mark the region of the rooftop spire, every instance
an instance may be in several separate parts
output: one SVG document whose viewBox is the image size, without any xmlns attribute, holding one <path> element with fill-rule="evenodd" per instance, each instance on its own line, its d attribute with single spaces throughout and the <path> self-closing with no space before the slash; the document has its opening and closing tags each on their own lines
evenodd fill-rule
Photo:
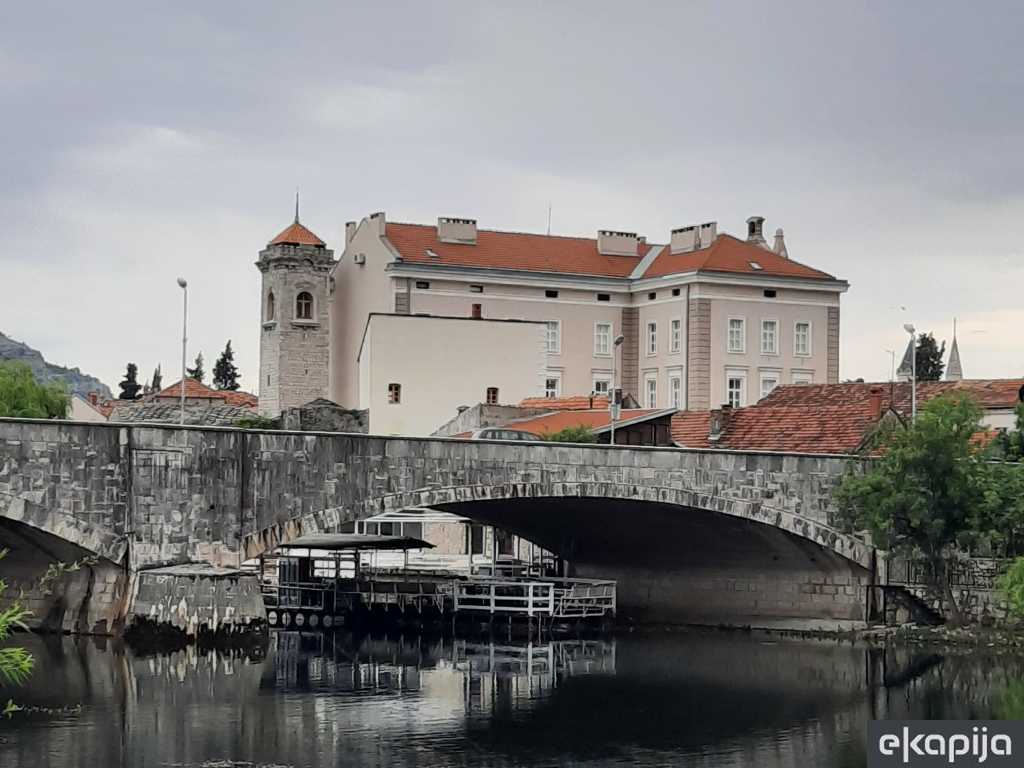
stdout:
<svg viewBox="0 0 1024 768">
<path fill-rule="evenodd" d="M 897 381 L 910 381 L 912 375 L 914 360 L 916 354 L 915 343 L 913 337 L 909 342 L 901 362 L 896 372 Z"/>
<path fill-rule="evenodd" d="M 299 190 L 297 186 L 295 196 L 295 212 L 294 223 L 299 225 Z"/>
<path fill-rule="evenodd" d="M 963 379 L 963 374 L 956 334 L 956 320 L 954 317 L 953 334 L 953 338 L 946 368 L 945 379 L 948 381 L 958 381 Z"/>
</svg>

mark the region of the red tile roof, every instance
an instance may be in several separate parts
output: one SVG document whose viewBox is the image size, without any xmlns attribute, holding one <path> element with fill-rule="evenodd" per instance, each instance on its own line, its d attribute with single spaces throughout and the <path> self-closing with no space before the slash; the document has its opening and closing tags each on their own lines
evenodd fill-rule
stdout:
<svg viewBox="0 0 1024 768">
<path fill-rule="evenodd" d="M 324 242 L 310 230 L 296 220 L 294 223 L 289 226 L 270 241 L 268 245 L 286 244 L 291 245 L 308 245 L 320 247 L 326 246 Z"/>
<path fill-rule="evenodd" d="M 537 435 L 552 434 L 570 427 L 586 427 L 593 430 L 601 429 L 610 426 L 610 412 L 606 409 L 601 410 L 566 410 L 509 422 L 501 426 L 511 429 L 523 430 Z M 621 411 L 617 424 L 652 414 L 659 413 L 658 409 L 631 409 Z"/>
<path fill-rule="evenodd" d="M 190 400 L 203 399 L 222 402 L 228 405 L 239 407 L 245 407 L 255 410 L 258 406 L 258 397 L 250 393 L 240 391 L 218 390 L 211 388 L 192 378 L 185 378 L 185 397 Z M 176 400 L 181 398 L 180 380 L 149 396 L 146 400 Z"/>
<path fill-rule="evenodd" d="M 854 383 L 793 386 L 780 387 L 757 404 L 725 413 L 722 436 L 715 443 L 708 440 L 711 414 L 707 412 L 678 412 L 672 418 L 672 436 L 677 445 L 696 448 L 713 447 L 740 450 L 851 454 L 860 449 L 878 421 L 871 404 L 871 389 L 878 391 L 880 414 L 895 411 L 906 417 L 910 412 L 910 384 L 893 384 Z M 966 380 L 958 382 L 921 382 L 918 389 L 919 405 L 939 395 L 954 392 L 969 392 L 984 408 L 1009 408 L 1016 405 L 1024 380 Z M 986 431 L 977 435 L 975 442 L 982 446 L 992 439 Z"/>
<path fill-rule="evenodd" d="M 445 243 L 438 240 L 435 226 L 388 222 L 386 226 L 386 237 L 406 262 L 482 268 L 507 269 L 617 277 L 628 277 L 642 258 L 654 246 L 644 243 L 639 245 L 637 256 L 615 256 L 603 255 L 598 252 L 596 239 L 484 230 L 478 230 L 476 244 Z M 429 255 L 428 250 L 432 251 L 436 257 Z"/>
<path fill-rule="evenodd" d="M 604 395 L 586 396 L 575 395 L 552 398 L 538 397 L 526 398 L 519 403 L 519 407 L 526 408 L 542 408 L 548 410 L 574 410 L 607 409 L 609 404 L 608 397 Z"/>
<path fill-rule="evenodd" d="M 648 278 L 695 271 L 737 273 L 757 275 L 835 280 L 833 276 L 779 255 L 756 244 L 741 240 L 727 234 L 720 234 L 709 247 L 685 253 L 673 254 L 666 246 L 644 273 L 643 277 Z M 751 266 L 751 262 L 757 263 L 761 269 Z"/>
</svg>

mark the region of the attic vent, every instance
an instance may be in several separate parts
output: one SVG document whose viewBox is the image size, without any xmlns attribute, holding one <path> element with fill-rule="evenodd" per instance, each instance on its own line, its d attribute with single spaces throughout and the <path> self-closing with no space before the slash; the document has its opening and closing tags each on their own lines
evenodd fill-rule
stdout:
<svg viewBox="0 0 1024 768">
<path fill-rule="evenodd" d="M 763 267 L 758 262 L 754 261 L 750 261 L 749 264 L 752 269 L 759 271 L 763 270 Z"/>
<path fill-rule="evenodd" d="M 425 249 L 425 252 L 428 257 L 432 259 L 440 259 L 440 256 L 434 250 L 427 248 L 429 249 Z"/>
</svg>

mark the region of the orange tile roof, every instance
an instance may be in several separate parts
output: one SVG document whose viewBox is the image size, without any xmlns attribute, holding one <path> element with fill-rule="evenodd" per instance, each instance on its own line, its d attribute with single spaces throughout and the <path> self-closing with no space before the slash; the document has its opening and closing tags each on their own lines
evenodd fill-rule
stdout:
<svg viewBox="0 0 1024 768">
<path fill-rule="evenodd" d="M 185 399 L 206 399 L 212 401 L 221 401 L 228 405 L 254 409 L 258 407 L 258 397 L 250 393 L 240 391 L 218 390 L 211 388 L 192 378 L 185 378 Z M 150 400 L 170 399 L 175 400 L 180 398 L 181 394 L 180 380 L 151 395 L 145 399 Z"/>
<path fill-rule="evenodd" d="M 869 400 L 872 387 L 881 388 L 883 409 L 892 407 L 902 414 L 909 415 L 911 408 L 911 385 L 907 382 L 887 383 L 848 382 L 837 384 L 822 384 L 779 387 L 758 403 L 758 407 L 769 405 L 800 405 L 804 407 L 816 407 L 826 405 L 840 405 Z M 1013 408 L 1020 400 L 1024 379 L 998 379 L 992 380 L 966 379 L 959 381 L 919 382 L 917 392 L 919 406 L 938 395 L 959 392 L 968 394 L 983 408 Z"/>
<path fill-rule="evenodd" d="M 326 246 L 324 242 L 310 230 L 297 221 L 295 221 L 270 241 L 268 245 L 286 244 L 293 245 L 308 245 L 320 247 Z"/>
<path fill-rule="evenodd" d="M 220 394 L 227 405 L 258 408 L 258 397 L 250 392 L 224 390 L 217 393 Z"/>
<path fill-rule="evenodd" d="M 548 410 L 586 410 L 602 408 L 607 409 L 609 404 L 608 396 L 604 395 L 585 396 L 581 395 L 572 395 L 553 398 L 541 397 L 526 398 L 519 403 L 519 407 L 526 408 L 542 408 Z"/>
<path fill-rule="evenodd" d="M 388 222 L 386 226 L 386 237 L 406 262 L 481 268 L 506 269 L 616 277 L 627 278 L 645 254 L 654 246 L 645 243 L 639 244 L 637 256 L 615 256 L 603 255 L 598 252 L 596 239 L 485 230 L 478 230 L 476 244 L 445 243 L 437 240 L 436 226 Z M 432 251 L 436 257 L 429 255 L 428 250 Z"/>
<path fill-rule="evenodd" d="M 684 253 L 672 254 L 669 247 L 664 248 L 644 273 L 643 277 L 648 278 L 696 271 L 737 273 L 757 275 L 835 280 L 833 276 L 779 255 L 756 244 L 739 239 L 727 234 L 719 234 L 710 247 Z M 751 261 L 759 264 L 761 269 L 752 268 Z"/>
<path fill-rule="evenodd" d="M 508 422 L 502 426 L 512 429 L 522 430 L 537 435 L 553 434 L 569 427 L 586 427 L 593 430 L 602 429 L 610 425 L 610 414 L 608 410 L 565 410 Z M 659 412 L 657 409 L 632 409 L 621 411 L 617 424 Z"/>
</svg>

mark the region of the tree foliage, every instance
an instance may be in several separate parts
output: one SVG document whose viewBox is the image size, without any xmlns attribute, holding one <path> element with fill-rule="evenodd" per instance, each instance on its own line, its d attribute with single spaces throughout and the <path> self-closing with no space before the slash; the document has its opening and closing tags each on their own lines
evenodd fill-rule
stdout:
<svg viewBox="0 0 1024 768">
<path fill-rule="evenodd" d="M 577 425 L 566 427 L 556 432 L 542 434 L 541 438 L 546 441 L 555 442 L 578 443 L 592 443 L 596 442 L 596 437 L 589 427 Z"/>
<path fill-rule="evenodd" d="M 16 602 L 0 612 L 0 687 L 19 685 L 30 675 L 35 660 L 24 648 L 5 646 L 14 628 L 26 628 L 24 622 L 29 614 Z M 2 709 L 2 713 L 9 716 L 19 708 L 9 699 Z M 7 590 L 7 584 L 0 578 L 0 597 Z M 6 555 L 7 550 L 0 550 L 0 560 Z"/>
<path fill-rule="evenodd" d="M 162 388 L 162 376 L 161 365 L 158 364 L 155 369 L 152 376 L 150 387 L 153 392 L 159 392 Z"/>
<path fill-rule="evenodd" d="M 202 383 L 205 377 L 204 362 L 202 353 L 200 351 L 195 359 L 193 367 L 190 368 L 186 367 L 186 376 Z"/>
<path fill-rule="evenodd" d="M 70 397 L 62 386 L 56 383 L 42 384 L 37 381 L 30 367 L 20 362 L 11 361 L 0 363 L 0 416 L 4 417 L 49 419 L 66 417 L 70 406 Z"/>
<path fill-rule="evenodd" d="M 235 421 L 235 426 L 244 429 L 267 430 L 275 430 L 280 429 L 280 425 L 278 421 L 274 419 L 256 415 L 242 417 Z"/>
<path fill-rule="evenodd" d="M 125 400 L 136 400 L 142 387 L 137 381 L 138 371 L 136 364 L 129 362 L 126 368 L 126 373 L 124 379 L 119 383 L 120 393 L 118 399 Z"/>
<path fill-rule="evenodd" d="M 915 350 L 916 364 L 916 375 L 918 381 L 938 381 L 942 378 L 945 366 L 943 359 L 945 347 L 945 340 L 939 345 L 931 333 L 918 335 L 917 345 Z"/>
<path fill-rule="evenodd" d="M 233 361 L 233 352 L 230 339 L 228 340 L 225 348 L 216 362 L 213 371 L 213 383 L 216 389 L 221 390 L 228 390 L 235 391 L 239 389 L 238 376 L 238 370 Z"/>
<path fill-rule="evenodd" d="M 919 413 L 916 422 L 906 428 L 891 431 L 881 449 L 881 455 L 865 472 L 846 475 L 836 492 L 841 521 L 850 529 L 869 530 L 877 546 L 913 556 L 922 556 L 928 563 L 932 589 L 946 599 L 954 621 L 959 621 L 960 614 L 948 582 L 947 562 L 955 546 L 968 547 L 991 527 L 989 503 L 985 494 L 991 491 L 991 478 L 988 466 L 972 439 L 981 429 L 981 410 L 968 396 L 952 395 L 932 399 Z"/>
</svg>

